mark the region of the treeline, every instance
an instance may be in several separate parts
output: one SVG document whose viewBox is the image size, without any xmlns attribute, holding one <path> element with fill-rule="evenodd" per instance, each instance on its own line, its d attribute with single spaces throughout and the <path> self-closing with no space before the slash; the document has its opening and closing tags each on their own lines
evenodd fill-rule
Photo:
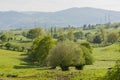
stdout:
<svg viewBox="0 0 120 80">
<path fill-rule="evenodd" d="M 59 41 L 66 41 L 68 40 L 76 42 L 85 41 L 89 42 L 90 43 L 95 47 L 100 47 L 107 46 L 113 44 L 117 42 L 119 42 L 120 32 L 110 32 L 106 31 L 107 29 L 112 28 L 119 28 L 120 24 L 118 23 L 110 24 L 112 23 L 108 23 L 106 24 L 102 24 L 104 25 L 98 24 L 94 25 L 88 24 L 90 25 L 85 25 L 82 27 L 74 27 L 70 25 L 67 27 L 62 28 L 52 27 L 51 28 L 42 30 L 41 28 L 34 28 L 29 30 L 23 31 L 20 32 L 22 33 L 16 33 L 14 35 L 11 31 L 11 33 L 8 32 L 7 34 L 3 33 L 0 33 L 0 42 L 1 47 L 7 47 L 5 46 L 8 42 L 9 43 L 9 47 L 12 47 L 10 48 L 4 48 L 7 49 L 19 51 L 23 51 L 22 50 L 18 50 L 21 48 L 23 48 L 23 47 L 27 50 L 29 49 L 23 46 L 19 46 L 12 44 L 11 41 L 17 41 L 21 42 L 24 41 L 23 38 L 19 38 L 19 41 L 17 38 L 18 36 L 22 36 L 26 38 L 31 40 L 32 41 L 39 36 L 48 35 L 49 35 L 53 38 Z M 95 30 L 96 30 L 96 32 L 91 32 Z M 18 47 L 18 48 L 19 49 L 14 49 L 17 48 Z"/>
<path fill-rule="evenodd" d="M 23 41 L 22 38 L 17 39 L 16 37 L 18 37 L 18 34 L 14 34 L 11 32 L 8 32 L 4 33 L 0 33 L 0 49 L 12 50 L 13 51 L 23 52 L 27 50 L 28 49 L 24 46 L 20 46 L 15 44 L 10 43 L 12 42 L 16 42 L 17 41 L 22 42 Z M 20 35 L 20 34 L 19 33 L 19 35 Z"/>
</svg>

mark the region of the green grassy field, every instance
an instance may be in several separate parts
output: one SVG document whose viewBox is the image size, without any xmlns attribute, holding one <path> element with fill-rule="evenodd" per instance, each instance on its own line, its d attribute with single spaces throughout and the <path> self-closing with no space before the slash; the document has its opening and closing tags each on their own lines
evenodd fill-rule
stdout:
<svg viewBox="0 0 120 80">
<path fill-rule="evenodd" d="M 119 53 L 117 45 L 112 45 L 107 47 L 101 48 L 94 48 L 93 55 L 95 59 L 95 61 L 93 65 L 89 65 L 85 66 L 84 70 L 80 71 L 76 70 L 72 67 L 71 66 L 70 71 L 68 71 L 62 72 L 59 67 L 57 69 L 53 70 L 48 70 L 47 68 L 43 68 L 36 66 L 29 65 L 25 62 L 24 61 L 25 56 L 26 58 L 26 54 L 21 52 L 16 52 L 4 50 L 0 50 L 0 79 L 11 80 L 99 80 L 98 78 L 102 77 L 106 74 L 107 68 L 114 66 L 116 60 L 119 59 L 120 55 L 120 51 Z"/>
</svg>

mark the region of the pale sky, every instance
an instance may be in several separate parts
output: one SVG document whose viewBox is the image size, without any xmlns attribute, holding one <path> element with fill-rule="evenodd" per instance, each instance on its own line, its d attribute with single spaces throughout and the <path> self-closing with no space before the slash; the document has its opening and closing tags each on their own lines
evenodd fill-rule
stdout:
<svg viewBox="0 0 120 80">
<path fill-rule="evenodd" d="M 37 11 L 52 12 L 57 11 L 69 8 L 76 7 L 91 7 L 104 9 L 113 10 L 120 11 L 120 0 L 0 0 L 0 11 L 8 11 L 12 10 L 17 11 Z"/>
</svg>

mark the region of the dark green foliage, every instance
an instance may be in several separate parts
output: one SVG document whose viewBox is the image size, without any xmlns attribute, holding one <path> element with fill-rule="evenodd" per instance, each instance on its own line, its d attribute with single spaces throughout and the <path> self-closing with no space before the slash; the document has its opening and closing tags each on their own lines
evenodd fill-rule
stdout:
<svg viewBox="0 0 120 80">
<path fill-rule="evenodd" d="M 65 35 L 61 35 L 57 37 L 57 41 L 59 42 L 67 40 L 66 39 Z"/>
<path fill-rule="evenodd" d="M 47 64 L 45 63 L 46 61 L 46 59 L 50 51 L 50 50 L 54 45 L 54 41 L 50 36 L 46 36 L 42 38 L 37 38 L 34 42 L 32 46 L 31 51 L 29 54 L 29 57 L 32 62 L 36 62 L 40 64 L 41 65 Z"/>
<path fill-rule="evenodd" d="M 27 32 L 23 31 L 25 32 L 22 32 L 22 35 L 25 37 L 27 37 Z"/>
<path fill-rule="evenodd" d="M 52 38 L 53 36 L 53 27 L 52 26 L 50 31 L 51 33 Z"/>
<path fill-rule="evenodd" d="M 87 30 L 87 25 L 85 25 L 87 24 L 83 25 L 83 30 Z"/>
<path fill-rule="evenodd" d="M 13 51 L 23 52 L 21 50 L 21 47 L 19 46 L 13 46 Z"/>
<path fill-rule="evenodd" d="M 57 39 L 58 35 L 56 32 L 54 35 L 53 33 L 53 38 L 56 39 Z"/>
<path fill-rule="evenodd" d="M 88 48 L 88 49 L 90 52 L 91 54 L 93 49 L 91 44 L 87 42 L 84 42 L 79 45 L 81 45 L 87 48 Z"/>
<path fill-rule="evenodd" d="M 107 42 L 112 43 L 112 44 L 116 42 L 118 39 L 118 35 L 115 33 L 112 33 L 108 34 L 107 38 Z"/>
<path fill-rule="evenodd" d="M 102 39 L 100 35 L 96 35 L 93 40 L 93 43 L 98 43 L 99 45 L 102 41 Z"/>
<path fill-rule="evenodd" d="M 5 46 L 7 50 L 11 50 L 9 49 L 12 48 L 12 44 L 8 43 L 6 43 Z"/>
<path fill-rule="evenodd" d="M 81 31 L 77 32 L 75 32 L 74 35 L 75 39 L 82 39 L 83 37 L 83 32 Z"/>
<path fill-rule="evenodd" d="M 78 70 L 82 70 L 84 66 L 85 65 L 79 65 L 74 67 Z"/>
<path fill-rule="evenodd" d="M 92 50 L 91 49 L 84 46 L 81 46 L 85 59 L 85 65 L 91 65 L 93 62 L 94 61 L 92 55 L 91 56 Z"/>
<path fill-rule="evenodd" d="M 69 66 L 65 66 L 61 65 L 60 68 L 61 66 L 62 71 L 66 71 L 69 70 Z"/>
<path fill-rule="evenodd" d="M 89 32 L 85 34 L 85 38 L 86 38 L 88 42 L 93 42 L 93 35 Z"/>
<path fill-rule="evenodd" d="M 21 47 L 21 52 L 24 52 L 25 51 L 25 47 Z"/>
<path fill-rule="evenodd" d="M 85 64 L 86 65 L 91 65 L 93 62 L 93 58 L 91 54 L 93 49 L 92 50 L 92 45 L 91 47 L 90 43 L 86 42 L 82 43 L 81 42 L 80 48 L 82 49 L 84 60 L 85 61 L 84 64 L 80 65 L 75 65 L 75 68 L 79 70 L 82 70 Z"/>
<path fill-rule="evenodd" d="M 119 59 L 116 63 L 115 67 L 111 68 L 113 69 L 108 70 L 107 74 L 104 79 L 105 80 L 120 80 L 120 61 Z"/>
<path fill-rule="evenodd" d="M 2 35 L 0 38 L 2 42 L 3 41 L 4 42 L 8 40 L 8 37 L 6 35 Z"/>
<path fill-rule="evenodd" d="M 38 36 L 42 36 L 42 29 L 40 28 L 36 28 L 29 30 L 27 34 L 27 38 L 34 39 L 40 37 Z"/>
</svg>

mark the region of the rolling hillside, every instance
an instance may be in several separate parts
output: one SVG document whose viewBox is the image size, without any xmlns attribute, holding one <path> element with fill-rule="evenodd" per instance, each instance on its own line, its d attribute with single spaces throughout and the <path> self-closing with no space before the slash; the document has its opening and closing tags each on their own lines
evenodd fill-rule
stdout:
<svg viewBox="0 0 120 80">
<path fill-rule="evenodd" d="M 72 8 L 60 11 L 54 12 L 22 12 L 10 11 L 2 12 L 1 10 L 0 15 L 0 28 L 2 29 L 6 29 L 10 28 L 8 29 L 24 28 L 30 28 L 36 26 L 48 26 L 46 27 L 53 26 L 64 26 L 62 27 L 69 25 L 77 26 L 81 26 L 85 24 L 97 24 L 109 22 L 109 21 L 114 22 L 120 22 L 120 12 L 107 10 L 93 8 L 85 7 L 83 8 Z"/>
</svg>

